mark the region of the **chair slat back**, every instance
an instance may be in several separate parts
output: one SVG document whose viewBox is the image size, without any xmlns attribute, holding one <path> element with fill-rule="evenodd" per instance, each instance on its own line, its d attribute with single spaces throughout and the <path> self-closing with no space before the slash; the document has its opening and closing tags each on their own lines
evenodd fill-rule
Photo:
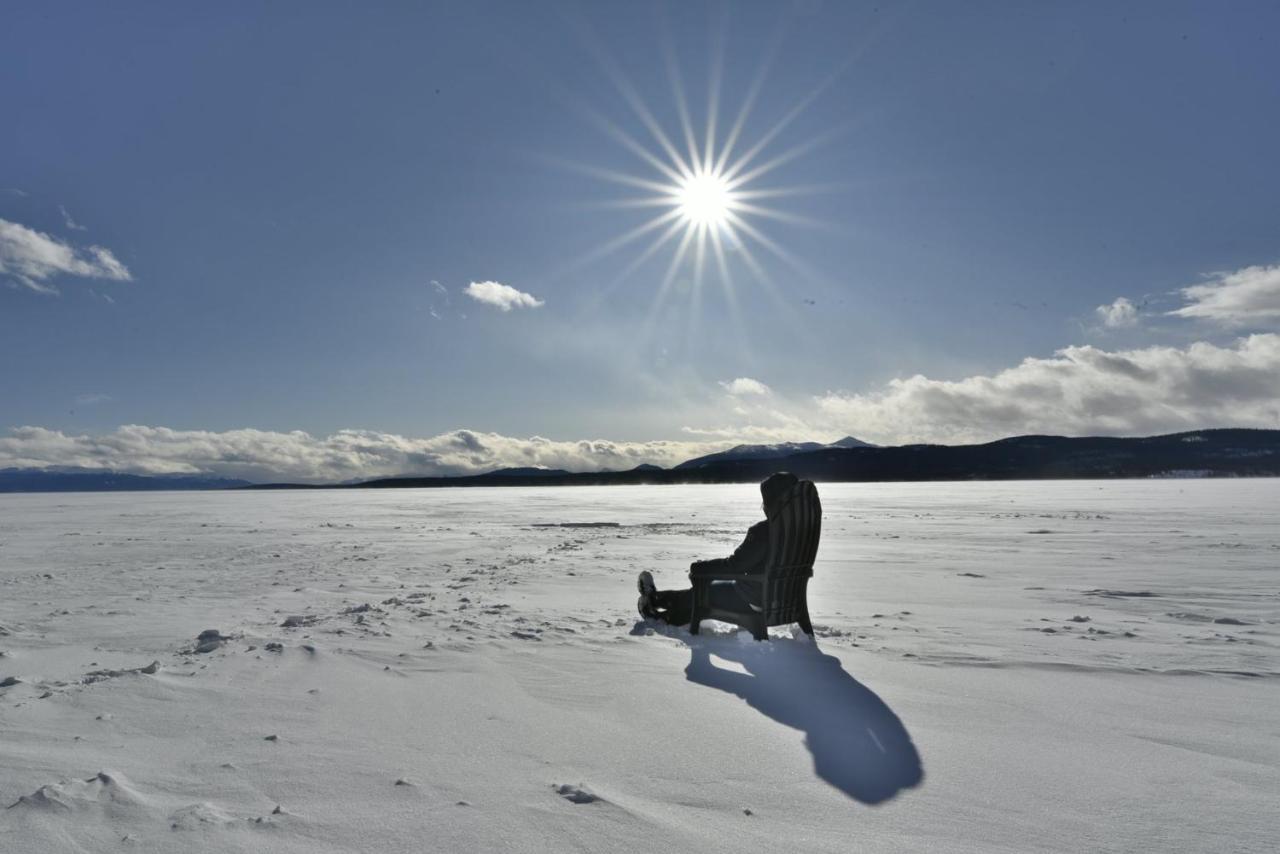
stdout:
<svg viewBox="0 0 1280 854">
<path fill-rule="evenodd" d="M 812 574 L 821 532 L 821 507 L 816 488 L 811 481 L 799 481 L 785 497 L 781 508 L 770 520 L 770 543 L 766 574 L 763 606 L 768 624 L 773 625 L 795 621 L 804 608 L 807 583 Z"/>
</svg>

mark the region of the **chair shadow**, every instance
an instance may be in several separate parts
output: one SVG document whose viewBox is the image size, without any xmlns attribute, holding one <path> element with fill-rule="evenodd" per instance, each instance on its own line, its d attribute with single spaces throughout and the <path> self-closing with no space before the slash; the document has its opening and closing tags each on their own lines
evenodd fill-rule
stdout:
<svg viewBox="0 0 1280 854">
<path fill-rule="evenodd" d="M 805 733 L 805 745 L 811 754 L 816 775 L 862 804 L 878 805 L 923 782 L 924 773 L 920 756 L 901 720 L 881 698 L 846 672 L 837 657 L 823 653 L 812 640 L 781 640 L 744 644 L 735 637 L 693 636 L 680 637 L 690 647 L 691 659 L 685 673 L 689 681 L 734 694 L 768 717 Z M 718 667 L 710 660 L 712 655 L 742 665 L 746 674 Z"/>
</svg>

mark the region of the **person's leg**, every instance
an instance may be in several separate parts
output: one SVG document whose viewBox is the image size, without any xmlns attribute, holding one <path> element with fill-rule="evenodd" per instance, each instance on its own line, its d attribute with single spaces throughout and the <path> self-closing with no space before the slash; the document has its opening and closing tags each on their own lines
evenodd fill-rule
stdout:
<svg viewBox="0 0 1280 854">
<path fill-rule="evenodd" d="M 674 626 L 682 626 L 690 623 L 692 614 L 692 592 L 690 588 L 662 591 L 655 588 L 646 593 L 642 593 L 642 603 L 649 605 L 654 611 L 647 614 L 642 607 L 642 614 L 647 618 L 656 618 Z M 721 609 L 735 611 L 744 610 L 745 604 L 732 582 L 718 582 L 710 585 L 709 597 L 711 606 Z"/>
<path fill-rule="evenodd" d="M 671 625 L 678 626 L 685 625 L 690 622 L 692 607 L 692 590 L 687 588 L 680 590 L 657 591 L 652 600 L 658 611 L 658 618 Z"/>
<path fill-rule="evenodd" d="M 659 618 L 674 626 L 682 626 L 690 623 L 692 614 L 692 590 L 688 588 L 679 590 L 656 591 L 652 600 L 658 610 Z M 732 582 L 718 582 L 710 585 L 709 596 L 709 603 L 712 607 L 731 611 L 742 610 L 744 605 Z"/>
<path fill-rule="evenodd" d="M 692 607 L 692 594 L 691 589 L 659 591 L 656 587 L 652 575 L 649 571 L 642 571 L 637 577 L 637 586 L 640 596 L 637 604 L 640 615 L 646 619 L 659 619 L 671 625 L 679 626 L 689 624 Z"/>
</svg>

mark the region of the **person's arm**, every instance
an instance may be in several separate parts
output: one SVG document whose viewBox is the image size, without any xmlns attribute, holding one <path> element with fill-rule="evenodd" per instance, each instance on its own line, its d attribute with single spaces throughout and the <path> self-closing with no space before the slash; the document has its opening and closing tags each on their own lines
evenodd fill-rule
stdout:
<svg viewBox="0 0 1280 854">
<path fill-rule="evenodd" d="M 731 573 L 735 574 L 750 574 L 757 571 L 766 559 L 768 551 L 768 521 L 763 521 L 751 526 L 744 540 L 730 557 L 724 558 L 696 561 L 691 564 L 690 575 Z"/>
</svg>

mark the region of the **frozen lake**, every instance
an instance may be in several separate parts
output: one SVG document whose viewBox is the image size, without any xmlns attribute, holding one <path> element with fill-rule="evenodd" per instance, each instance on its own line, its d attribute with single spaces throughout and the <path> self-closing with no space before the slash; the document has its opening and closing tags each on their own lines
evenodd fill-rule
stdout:
<svg viewBox="0 0 1280 854">
<path fill-rule="evenodd" d="M 758 647 L 724 629 L 701 640 L 637 620 L 634 574 L 650 568 L 661 587 L 682 584 L 689 561 L 729 553 L 761 513 L 755 486 L 0 495 L 0 677 L 19 680 L 0 691 L 0 796 L 0 849 L 73 851 L 130 837 L 138 850 L 345 850 L 420 850 L 424 825 L 440 850 L 632 850 L 637 840 L 718 849 L 806 840 L 805 850 L 848 850 L 852 840 L 877 850 L 1261 849 L 1280 832 L 1273 810 L 1280 788 L 1280 480 L 820 484 L 825 526 L 809 598 L 819 649 L 779 631 Z M 234 639 L 208 654 L 191 654 L 196 634 L 211 627 Z"/>
</svg>

